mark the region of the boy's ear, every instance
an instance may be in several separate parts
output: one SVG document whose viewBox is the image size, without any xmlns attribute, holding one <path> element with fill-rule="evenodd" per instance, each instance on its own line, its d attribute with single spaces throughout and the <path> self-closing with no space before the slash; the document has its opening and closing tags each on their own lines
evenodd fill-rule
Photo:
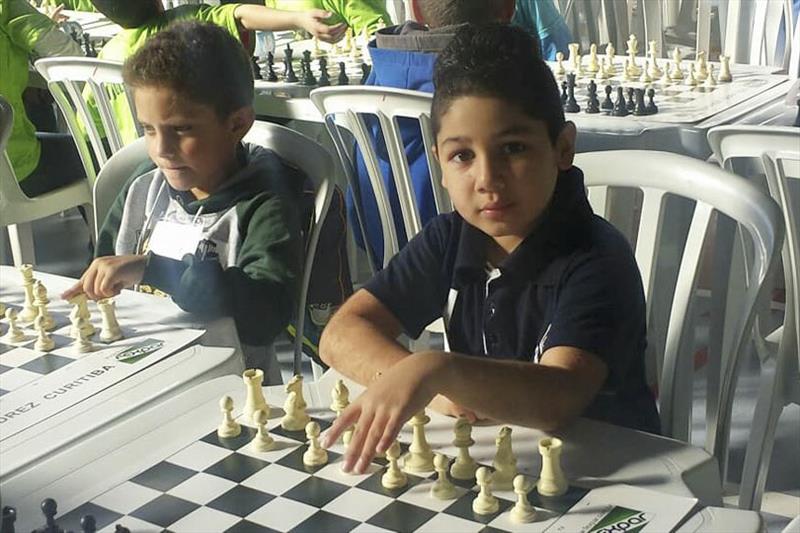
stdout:
<svg viewBox="0 0 800 533">
<path fill-rule="evenodd" d="M 568 170 L 572 167 L 575 153 L 576 132 L 576 128 L 573 122 L 567 121 L 561 131 L 556 141 L 557 166 L 560 171 L 564 171 Z"/>
<path fill-rule="evenodd" d="M 231 134 L 237 142 L 241 141 L 253 125 L 255 119 L 255 115 L 252 106 L 245 106 L 231 113 L 227 122 Z"/>
</svg>

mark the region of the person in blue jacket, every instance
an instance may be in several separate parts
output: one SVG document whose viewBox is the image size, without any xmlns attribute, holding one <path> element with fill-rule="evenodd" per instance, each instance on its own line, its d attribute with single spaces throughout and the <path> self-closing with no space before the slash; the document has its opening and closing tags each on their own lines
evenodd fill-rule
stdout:
<svg viewBox="0 0 800 533">
<path fill-rule="evenodd" d="M 433 93 L 433 68 L 437 55 L 447 44 L 460 26 L 467 23 L 509 22 L 514 11 L 514 0 L 494 0 L 490 2 L 457 0 L 411 0 L 410 5 L 414 20 L 379 30 L 369 45 L 373 66 L 365 85 L 391 87 Z M 356 195 L 361 197 L 360 206 L 369 249 L 376 268 L 382 267 L 383 240 L 377 204 L 371 188 L 365 164 L 361 154 L 356 152 L 356 175 L 359 183 L 358 194 L 349 193 L 347 199 L 348 215 L 359 245 L 365 247 L 356 217 Z M 400 127 L 418 207 L 423 225 L 437 214 L 434 202 L 425 152 L 418 124 L 414 119 L 400 120 Z M 371 121 L 371 126 L 382 175 L 389 195 L 400 247 L 407 242 L 397 192 L 390 169 L 387 150 L 376 121 Z"/>
<path fill-rule="evenodd" d="M 543 58 L 552 61 L 556 60 L 556 53 L 560 51 L 566 55 L 568 51 L 568 45 L 572 40 L 572 35 L 563 18 L 552 0 L 516 0 L 516 7 L 511 23 L 520 27 L 539 39 Z"/>
</svg>

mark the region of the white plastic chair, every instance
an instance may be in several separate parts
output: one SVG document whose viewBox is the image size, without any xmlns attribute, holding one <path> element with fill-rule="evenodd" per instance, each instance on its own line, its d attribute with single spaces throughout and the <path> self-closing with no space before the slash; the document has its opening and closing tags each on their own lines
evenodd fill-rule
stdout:
<svg viewBox="0 0 800 533">
<path fill-rule="evenodd" d="M 792 53 L 794 34 L 797 30 L 797 21 L 792 12 L 792 0 L 728 0 L 721 4 L 721 15 L 722 45 L 724 54 L 730 57 L 732 62 L 759 65 L 772 65 L 795 71 L 796 78 L 797 67 L 789 64 Z M 783 56 L 778 56 L 779 30 L 782 25 L 784 29 Z"/>
<path fill-rule="evenodd" d="M 296 331 L 294 343 L 294 357 L 293 368 L 294 374 L 301 374 L 303 337 L 308 292 L 320 231 L 329 208 L 334 190 L 329 181 L 333 160 L 328 151 L 316 142 L 288 128 L 271 123 L 256 121 L 244 140 L 270 149 L 291 164 L 301 169 L 312 182 L 316 190 L 314 217 L 305 239 L 305 250 L 302 277 L 296 311 Z M 322 368 L 312 361 L 312 371 L 316 381 L 322 374 Z"/>
<path fill-rule="evenodd" d="M 95 237 L 97 237 L 107 214 L 126 182 L 137 168 L 149 160 L 145 139 L 140 138 L 121 149 L 111 156 L 99 172 L 93 186 L 94 216 L 96 223 Z"/>
<path fill-rule="evenodd" d="M 86 180 L 80 180 L 74 183 L 32 198 L 27 197 L 19 186 L 14 170 L 6 153 L 6 149 L 13 122 L 13 110 L 6 100 L 0 96 L 0 227 L 7 227 L 15 266 L 27 263 L 35 264 L 35 250 L 31 222 L 77 206 L 92 204 L 91 192 Z"/>
<path fill-rule="evenodd" d="M 431 183 L 437 212 L 451 211 L 452 207 L 448 195 L 441 185 L 441 173 L 432 151 L 434 144 L 430 122 L 431 94 L 401 89 L 367 86 L 337 86 L 315 89 L 309 96 L 325 118 L 326 126 L 333 139 L 348 182 L 354 191 L 359 191 L 359 183 L 354 170 L 353 150 L 351 145 L 345 141 L 339 127 L 351 132 L 364 159 L 381 221 L 385 256 L 375 263 L 384 266 L 400 250 L 393 214 L 370 130 L 365 121 L 366 116 L 376 117 L 380 125 L 390 161 L 390 165 L 400 204 L 406 236 L 409 240 L 419 232 L 423 226 L 418 208 L 397 118 L 411 118 L 419 121 L 424 145 L 426 150 Z M 355 202 L 365 242 L 366 238 L 359 202 Z"/>
<path fill-rule="evenodd" d="M 663 434 L 688 442 L 691 416 L 693 358 L 685 345 L 690 325 L 692 299 L 704 238 L 713 212 L 718 211 L 736 221 L 752 240 L 755 253 L 751 266 L 747 294 L 734 321 L 725 325 L 734 340 L 728 363 L 721 368 L 718 408 L 707 413 L 707 450 L 716 456 L 724 473 L 726 465 L 732 401 L 739 363 L 746 349 L 753 321 L 755 304 L 763 293 L 763 281 L 776 262 L 783 237 L 782 217 L 778 206 L 754 185 L 741 178 L 699 160 L 670 153 L 632 150 L 584 153 L 576 155 L 575 164 L 583 170 L 590 200 L 597 214 L 605 214 L 608 187 L 638 189 L 643 194 L 641 216 L 635 250 L 648 304 L 648 330 L 652 327 L 650 302 L 655 289 L 654 282 L 665 198 L 670 194 L 695 201 L 695 207 L 673 294 L 666 334 L 663 362 L 659 366 L 659 403 Z"/>
<path fill-rule="evenodd" d="M 48 87 L 61 111 L 78 149 L 89 183 L 93 185 L 99 171 L 105 164 L 110 156 L 124 146 L 117 116 L 111 98 L 123 91 L 127 96 L 129 111 L 134 109 L 132 98 L 124 84 L 122 76 L 122 63 L 90 58 L 66 57 L 39 59 L 34 66 L 47 82 Z M 93 120 L 86 98 L 89 94 L 93 97 L 96 109 L 101 120 L 102 131 Z"/>
</svg>

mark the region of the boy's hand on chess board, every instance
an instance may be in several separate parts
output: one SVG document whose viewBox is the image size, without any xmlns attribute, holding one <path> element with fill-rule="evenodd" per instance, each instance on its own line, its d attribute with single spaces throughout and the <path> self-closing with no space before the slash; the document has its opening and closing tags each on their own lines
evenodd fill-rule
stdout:
<svg viewBox="0 0 800 533">
<path fill-rule="evenodd" d="M 85 293 L 88 298 L 95 300 L 113 297 L 120 293 L 122 289 L 132 286 L 142 281 L 148 257 L 144 255 L 123 255 L 121 256 L 111 256 L 96 258 L 87 269 L 76 284 L 61 295 L 63 299 L 68 300 L 81 293 Z"/>
<path fill-rule="evenodd" d="M 334 43 L 340 40 L 344 37 L 347 27 L 345 23 L 340 23 L 333 25 L 326 24 L 324 20 L 330 17 L 331 13 L 327 11 L 319 9 L 311 9 L 304 12 L 298 12 L 298 16 L 297 25 L 315 37 L 322 41 L 330 43 Z"/>
<path fill-rule="evenodd" d="M 351 427 L 355 427 L 344 458 L 343 471 L 348 472 L 354 470 L 359 474 L 365 472 L 376 452 L 383 453 L 392 445 L 404 423 L 428 405 L 437 393 L 435 386 L 437 374 L 446 368 L 447 353 L 439 352 L 420 352 L 409 355 L 389 368 L 373 381 L 363 393 L 343 411 L 325 435 L 322 446 L 327 447 L 334 443 L 344 431 Z"/>
</svg>

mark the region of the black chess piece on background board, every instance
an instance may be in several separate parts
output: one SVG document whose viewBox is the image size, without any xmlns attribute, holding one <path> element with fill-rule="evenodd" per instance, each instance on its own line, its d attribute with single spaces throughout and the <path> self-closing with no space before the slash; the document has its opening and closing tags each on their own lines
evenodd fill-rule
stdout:
<svg viewBox="0 0 800 533">
<path fill-rule="evenodd" d="M 634 89 L 632 88 L 628 88 L 626 92 L 627 92 L 627 101 L 626 105 L 627 109 L 629 112 L 633 112 L 635 110 Z"/>
<path fill-rule="evenodd" d="M 320 76 L 318 82 L 318 86 L 322 87 L 330 85 L 330 81 L 329 74 L 327 69 L 328 67 L 327 60 L 325 57 L 321 57 L 318 62 L 320 69 Z"/>
<path fill-rule="evenodd" d="M 115 533 L 131 533 L 129 529 L 124 526 L 120 524 L 116 524 L 115 527 Z"/>
<path fill-rule="evenodd" d="M 562 90 L 561 97 L 562 105 L 565 105 L 567 101 L 568 97 L 568 85 L 566 81 L 562 81 L 561 86 Z"/>
<path fill-rule="evenodd" d="M 566 104 L 564 106 L 564 111 L 568 113 L 576 113 L 580 112 L 580 107 L 577 102 L 575 96 L 574 92 L 576 83 L 576 77 L 574 73 L 571 73 L 567 75 L 568 86 L 567 91 L 568 96 Z"/>
<path fill-rule="evenodd" d="M 600 104 L 597 95 L 597 86 L 594 80 L 590 80 L 588 87 L 588 97 L 589 97 L 586 109 L 586 113 L 591 114 L 596 114 L 600 112 Z"/>
<path fill-rule="evenodd" d="M 644 89 L 638 88 L 635 91 L 635 104 L 634 115 L 639 116 L 643 116 L 648 114 L 645 103 L 644 99 L 645 93 Z"/>
<path fill-rule="evenodd" d="M 617 98 L 614 104 L 613 112 L 613 116 L 619 117 L 623 117 L 628 116 L 629 112 L 628 113 L 627 104 L 623 92 L 623 87 L 619 86 L 617 89 Z"/>
<path fill-rule="evenodd" d="M 251 59 L 254 79 L 257 80 L 262 80 L 263 78 L 262 74 L 261 73 L 261 68 L 258 62 L 258 58 L 256 56 L 252 56 Z"/>
<path fill-rule="evenodd" d="M 361 65 L 362 75 L 360 82 L 361 85 L 365 85 L 371 71 L 371 67 L 367 64 L 366 63 L 362 63 Z"/>
<path fill-rule="evenodd" d="M 0 533 L 15 533 L 16 509 L 10 506 L 4 506 L 2 509 L 2 520 L 0 523 Z"/>
<path fill-rule="evenodd" d="M 90 36 L 88 33 L 84 33 L 82 36 L 84 53 L 86 57 L 96 57 L 92 53 L 91 43 L 90 40 Z"/>
<path fill-rule="evenodd" d="M 267 52 L 267 81 L 274 82 L 278 81 L 277 75 L 274 70 L 274 56 L 272 52 Z"/>
<path fill-rule="evenodd" d="M 284 55 L 285 69 L 285 76 L 284 78 L 286 82 L 293 83 L 299 81 L 294 71 L 293 64 L 293 51 L 288 43 L 285 49 Z"/>
<path fill-rule="evenodd" d="M 655 93 L 655 89 L 651 88 L 647 90 L 648 101 L 646 109 L 648 115 L 657 114 L 658 112 L 658 108 L 654 101 Z"/>
<path fill-rule="evenodd" d="M 55 523 L 55 516 L 57 513 L 57 504 L 55 500 L 51 498 L 46 498 L 40 505 L 41 510 L 45 517 L 46 522 L 44 526 L 33 531 L 33 533 L 64 533 L 64 530 Z"/>
<path fill-rule="evenodd" d="M 604 90 L 606 95 L 604 100 L 601 105 L 601 109 L 611 111 L 613 110 L 614 106 L 611 96 L 613 89 L 611 85 L 606 85 Z"/>
<path fill-rule="evenodd" d="M 339 65 L 339 72 L 337 80 L 337 85 L 349 85 L 349 79 L 346 73 L 346 67 L 344 62 L 339 62 L 338 67 Z"/>
<path fill-rule="evenodd" d="M 83 516 L 82 515 L 80 522 L 82 533 L 96 533 L 96 518 L 92 515 L 88 514 Z"/>
</svg>

